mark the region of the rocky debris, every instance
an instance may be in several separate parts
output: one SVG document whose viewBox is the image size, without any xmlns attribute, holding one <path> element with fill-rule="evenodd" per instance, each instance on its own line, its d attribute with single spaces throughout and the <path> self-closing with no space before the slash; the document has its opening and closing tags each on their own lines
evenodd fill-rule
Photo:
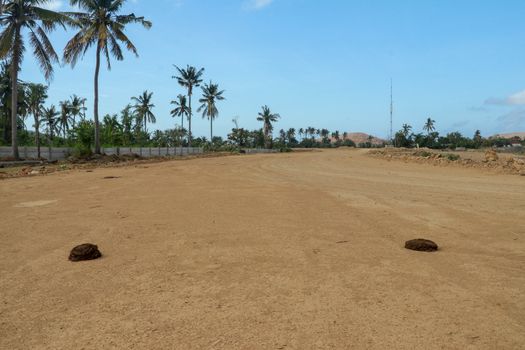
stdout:
<svg viewBox="0 0 525 350">
<path fill-rule="evenodd" d="M 413 239 L 415 240 L 410 240 L 405 243 L 405 248 L 410 250 L 428 252 L 433 252 L 438 250 L 438 245 L 434 242 L 430 240 L 424 239 Z"/>
<path fill-rule="evenodd" d="M 499 160 L 499 157 L 496 151 L 492 149 L 488 149 L 485 153 L 485 161 L 488 162 L 495 162 Z"/>
<path fill-rule="evenodd" d="M 94 260 L 100 258 L 102 255 L 98 248 L 98 246 L 93 244 L 83 244 L 78 246 L 77 246 L 72 249 L 69 256 L 69 260 L 75 262 L 81 261 Z"/>
<path fill-rule="evenodd" d="M 499 156 L 494 150 L 487 151 L 488 159 L 499 159 L 487 161 L 485 155 L 474 152 L 464 152 L 460 155 L 455 153 L 446 153 L 434 150 L 426 149 L 422 149 L 418 150 L 398 148 L 399 149 L 381 149 L 368 151 L 371 156 L 383 158 L 387 160 L 400 160 L 407 163 L 409 162 L 429 164 L 437 166 L 453 166 L 451 165 L 473 168 L 492 169 L 502 173 L 514 174 L 519 175 L 525 174 L 525 159 L 518 155 Z"/>
<path fill-rule="evenodd" d="M 507 160 L 507 166 L 512 169 L 516 171 L 521 174 L 524 170 L 525 172 L 525 161 L 521 159 L 513 158 Z"/>
</svg>

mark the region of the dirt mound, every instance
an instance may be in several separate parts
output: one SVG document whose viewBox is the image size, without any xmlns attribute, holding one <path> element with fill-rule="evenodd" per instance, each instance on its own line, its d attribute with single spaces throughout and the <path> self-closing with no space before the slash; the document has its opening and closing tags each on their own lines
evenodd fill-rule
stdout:
<svg viewBox="0 0 525 350">
<path fill-rule="evenodd" d="M 499 157 L 496 151 L 492 149 L 490 149 L 485 152 L 485 161 L 488 162 L 495 162 L 499 160 Z"/>
<path fill-rule="evenodd" d="M 405 248 L 410 250 L 428 252 L 433 252 L 438 250 L 438 245 L 434 242 L 430 240 L 424 239 L 413 239 L 415 240 L 410 240 L 405 243 Z"/>
<path fill-rule="evenodd" d="M 450 153 L 427 149 L 422 149 L 418 150 L 397 148 L 387 148 L 378 150 L 371 150 L 368 154 L 374 157 L 380 157 L 389 160 L 400 160 L 407 162 L 424 163 L 439 166 L 458 166 L 471 168 L 488 169 L 495 170 L 501 173 L 520 175 L 525 176 L 525 159 L 517 155 L 510 155 L 506 156 L 498 154 L 493 150 L 487 150 L 485 154 L 478 152 L 458 152 Z"/>
<path fill-rule="evenodd" d="M 78 246 L 77 246 L 72 249 L 69 256 L 69 260 L 74 262 L 92 260 L 98 259 L 102 256 L 101 252 L 98 250 L 98 246 L 93 244 L 83 244 Z"/>
</svg>

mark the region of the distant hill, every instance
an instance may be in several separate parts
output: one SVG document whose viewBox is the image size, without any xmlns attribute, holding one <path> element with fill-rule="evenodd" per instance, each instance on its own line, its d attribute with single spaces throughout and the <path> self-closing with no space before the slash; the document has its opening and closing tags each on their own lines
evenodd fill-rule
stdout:
<svg viewBox="0 0 525 350">
<path fill-rule="evenodd" d="M 525 132 L 514 132 L 516 133 L 511 133 L 499 134 L 493 135 L 496 137 L 500 137 L 504 138 L 509 139 L 516 137 L 516 136 L 522 138 L 520 139 L 525 140 Z"/>
<path fill-rule="evenodd" d="M 356 133 L 349 133 L 346 135 L 346 139 L 351 140 L 357 145 L 357 144 L 364 143 L 368 142 L 371 135 L 364 133 L 358 132 L 354 132 Z M 371 141 L 373 145 L 374 144 L 380 145 L 386 142 L 386 141 L 377 137 L 373 136 L 372 137 Z"/>
</svg>

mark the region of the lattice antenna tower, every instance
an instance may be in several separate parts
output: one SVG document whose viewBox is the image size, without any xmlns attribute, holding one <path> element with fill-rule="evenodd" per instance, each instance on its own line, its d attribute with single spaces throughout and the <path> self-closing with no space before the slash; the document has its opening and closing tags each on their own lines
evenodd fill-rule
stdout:
<svg viewBox="0 0 525 350">
<path fill-rule="evenodd" d="M 390 142 L 393 142 L 393 114 L 394 110 L 393 99 L 393 81 L 391 78 L 390 95 L 391 99 L 390 108 L 390 134 L 389 136 Z"/>
</svg>

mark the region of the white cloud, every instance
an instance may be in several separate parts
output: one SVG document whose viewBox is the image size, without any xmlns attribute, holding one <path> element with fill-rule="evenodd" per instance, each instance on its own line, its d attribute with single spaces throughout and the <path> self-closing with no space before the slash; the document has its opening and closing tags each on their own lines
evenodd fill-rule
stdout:
<svg viewBox="0 0 525 350">
<path fill-rule="evenodd" d="M 259 10 L 264 8 L 270 5 L 274 0 L 250 0 L 246 2 L 245 3 L 245 7 L 252 10 Z"/>
<path fill-rule="evenodd" d="M 61 0 L 53 0 L 46 2 L 43 6 L 44 8 L 55 11 L 60 9 L 62 7 L 63 3 Z"/>
<path fill-rule="evenodd" d="M 506 98 L 500 99 L 502 98 L 490 98 L 485 101 L 485 104 L 500 105 L 516 106 L 517 105 L 525 105 L 525 90 L 518 92 Z"/>
</svg>

